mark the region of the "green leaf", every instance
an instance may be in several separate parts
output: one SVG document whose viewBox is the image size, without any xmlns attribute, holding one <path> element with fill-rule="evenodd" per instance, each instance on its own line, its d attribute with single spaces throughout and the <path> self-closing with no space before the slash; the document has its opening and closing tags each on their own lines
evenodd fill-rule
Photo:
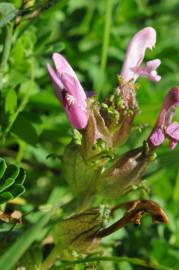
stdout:
<svg viewBox="0 0 179 270">
<path fill-rule="evenodd" d="M 5 179 L 3 183 L 3 184 L 0 185 L 0 194 L 2 192 L 14 184 L 15 180 L 11 178 L 7 178 L 9 179 Z"/>
<path fill-rule="evenodd" d="M 178 202 L 179 200 L 179 170 L 178 170 L 176 178 L 176 181 L 174 190 L 173 197 L 174 201 Z"/>
<path fill-rule="evenodd" d="M 5 113 L 13 114 L 15 112 L 17 105 L 17 98 L 15 90 L 12 89 L 8 91 L 5 98 Z"/>
<path fill-rule="evenodd" d="M 6 163 L 4 159 L 0 158 L 0 177 L 1 179 L 7 167 Z"/>
<path fill-rule="evenodd" d="M 43 256 L 41 247 L 38 243 L 34 243 L 25 253 L 21 258 L 19 262 L 18 261 L 18 265 L 23 265 L 24 269 L 35 270 L 40 269 L 40 266 L 43 259 Z"/>
<path fill-rule="evenodd" d="M 0 3 L 0 28 L 2 27 L 8 23 L 13 19 L 15 18 L 18 13 L 18 11 L 13 4 L 5 2 L 1 2 L 3 3 Z"/>
<path fill-rule="evenodd" d="M 53 213 L 51 212 L 46 214 L 41 214 L 41 216 L 36 223 L 24 232 L 10 247 L 1 257 L 0 260 L 0 269 L 7 270 L 11 270 L 16 264 L 24 253 L 36 239 L 37 239 L 43 228 L 48 222 L 50 219 Z M 59 200 L 59 196 L 56 197 L 56 189 L 54 189 L 51 194 L 49 199 L 47 203 L 51 204 L 51 203 L 55 205 Z"/>
<path fill-rule="evenodd" d="M 85 0 L 80 0 L 76 1 L 70 0 L 69 3 L 68 8 L 68 12 L 71 13 L 78 9 L 80 9 L 88 5 L 88 2 Z"/>
<path fill-rule="evenodd" d="M 25 191 L 25 189 L 23 185 L 26 177 L 26 174 L 24 170 L 16 165 L 12 164 L 11 164 L 7 166 L 5 160 L 1 158 L 0 159 L 0 204 L 7 202 L 9 200 L 11 200 L 18 196 L 22 195 Z"/>
<path fill-rule="evenodd" d="M 20 169 L 19 167 L 13 164 L 10 164 L 7 168 L 1 180 L 2 182 L 6 180 L 4 179 L 10 178 L 14 179 L 18 176 Z"/>
<path fill-rule="evenodd" d="M 12 185 L 14 186 L 12 187 L 8 190 L 13 196 L 13 198 L 17 197 L 21 195 L 25 192 L 25 189 L 22 185 L 18 184 L 14 184 L 16 185 Z"/>
<path fill-rule="evenodd" d="M 12 165 L 9 165 L 4 173 L 2 178 L 0 180 L 0 192 L 4 191 L 6 189 L 14 184 L 15 180 L 15 179 L 19 173 L 20 168 L 15 165 L 11 164 Z"/>
<path fill-rule="evenodd" d="M 24 184 L 24 182 L 26 177 L 26 173 L 21 167 L 18 175 L 16 179 L 16 184 L 22 184 L 20 185 Z"/>
<path fill-rule="evenodd" d="M 9 192 L 5 192 L 2 194 L 0 194 L 0 204 L 2 204 L 8 201 L 13 199 L 14 198 L 12 194 Z"/>
<path fill-rule="evenodd" d="M 33 242 L 36 238 L 37 240 L 38 235 L 49 220 L 51 216 L 51 215 L 49 212 L 48 214 L 41 216 L 37 223 L 36 223 L 30 228 L 25 231 L 11 246 L 1 257 L 0 260 L 0 269 L 6 270 L 10 270 L 18 261 L 19 259 L 27 249 Z M 15 257 L 14 255 L 15 253 Z"/>
<path fill-rule="evenodd" d="M 30 123 L 28 119 L 21 114 L 17 117 L 17 118 L 12 128 L 12 132 L 16 135 L 21 139 L 27 143 L 34 146 L 35 145 L 37 144 L 38 140 L 38 136 L 36 131 L 32 124 Z"/>
</svg>

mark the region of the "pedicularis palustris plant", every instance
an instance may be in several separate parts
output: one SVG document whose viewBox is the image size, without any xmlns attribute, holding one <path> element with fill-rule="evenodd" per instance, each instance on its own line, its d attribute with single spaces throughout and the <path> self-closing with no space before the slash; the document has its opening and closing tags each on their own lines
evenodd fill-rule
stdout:
<svg viewBox="0 0 179 270">
<path fill-rule="evenodd" d="M 146 49 L 152 49 L 156 42 L 156 33 L 154 29 L 150 27 L 146 27 L 134 35 L 128 47 L 125 59 L 120 73 L 118 76 L 118 84 L 114 92 L 102 102 L 99 102 L 96 95 L 87 96 L 76 75 L 72 68 L 64 57 L 57 53 L 53 54 L 54 69 L 48 64 L 48 71 L 57 97 L 62 105 L 73 128 L 77 130 L 76 134 L 72 139 L 70 144 L 66 147 L 63 158 L 63 168 L 65 177 L 75 195 L 81 202 L 85 200 L 86 204 L 72 216 L 62 221 L 55 226 L 54 233 L 54 240 L 57 244 L 58 248 L 68 249 L 70 251 L 74 250 L 80 252 L 87 253 L 99 242 L 101 238 L 112 233 L 126 224 L 131 221 L 139 224 L 141 216 L 146 212 L 152 215 L 153 221 L 160 221 L 164 223 L 168 221 L 167 216 L 157 203 L 149 200 L 143 200 L 131 201 L 121 205 L 109 208 L 103 207 L 90 208 L 90 203 L 92 198 L 97 195 L 106 198 L 116 198 L 130 191 L 134 185 L 138 184 L 145 172 L 148 165 L 153 159 L 156 149 L 162 144 L 165 139 L 169 139 L 169 147 L 174 150 L 179 140 L 179 123 L 172 121 L 177 105 L 179 105 L 179 89 L 177 86 L 170 89 L 164 100 L 162 107 L 155 124 L 149 136 L 140 147 L 130 150 L 121 156 L 116 155 L 116 149 L 126 142 L 129 136 L 133 121 L 138 111 L 138 106 L 136 98 L 136 80 L 141 76 L 155 82 L 159 82 L 161 78 L 157 73 L 157 69 L 161 62 L 157 59 L 143 63 L 143 61 Z M 120 207 L 125 207 L 127 210 L 125 215 L 118 221 L 110 226 L 106 226 L 106 221 L 115 210 Z"/>
</svg>

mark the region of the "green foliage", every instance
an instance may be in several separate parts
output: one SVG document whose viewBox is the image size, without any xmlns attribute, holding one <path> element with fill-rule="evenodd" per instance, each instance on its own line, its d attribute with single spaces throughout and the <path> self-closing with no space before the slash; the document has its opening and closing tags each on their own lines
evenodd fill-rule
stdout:
<svg viewBox="0 0 179 270">
<path fill-rule="evenodd" d="M 11 164 L 7 166 L 5 160 L 1 158 L 0 159 L 0 204 L 7 202 L 23 194 L 25 191 L 24 184 L 23 186 L 26 176 L 25 171 L 21 168 L 18 166 Z"/>
<path fill-rule="evenodd" d="M 15 18 L 18 12 L 14 5 L 10 3 L 5 2 L 1 2 L 3 3 L 0 3 L 0 17 L 1 19 L 0 24 L 0 28 L 7 24 L 8 23 L 13 19 Z"/>
<path fill-rule="evenodd" d="M 100 98 L 104 97 L 116 87 L 117 77 L 123 62 L 127 45 L 133 34 L 140 29 L 146 26 L 153 26 L 157 32 L 157 44 L 153 51 L 147 51 L 145 61 L 155 58 L 161 59 L 162 63 L 159 69 L 162 79 L 157 85 L 141 78 L 138 82 L 141 86 L 137 93 L 140 110 L 136 118 L 131 135 L 125 146 L 119 148 L 118 153 L 123 153 L 130 149 L 140 146 L 149 133 L 154 123 L 164 97 L 169 88 L 179 84 L 179 27 L 179 5 L 178 0 L 161 0 L 157 1 L 149 0 L 91 0 L 31 1 L 23 8 L 21 0 L 12 0 L 0 3 L 0 157 L 0 201 L 3 211 L 20 210 L 23 216 L 23 222 L 12 229 L 9 224 L 0 223 L 0 235 L 2 242 L 0 264 L 0 269 L 9 270 L 25 266 L 30 270 L 36 249 L 39 258 L 34 259 L 38 266 L 49 251 L 46 237 L 51 228 L 51 216 L 42 212 L 39 207 L 43 205 L 48 209 L 49 203 L 48 198 L 49 194 L 59 188 L 60 192 L 55 193 L 54 203 L 50 202 L 54 210 L 61 213 L 53 213 L 56 218 L 66 217 L 75 209 L 76 203 L 63 175 L 64 167 L 68 175 L 68 167 L 65 168 L 61 158 L 65 147 L 69 143 L 72 132 L 63 110 L 55 96 L 47 73 L 46 64 L 51 62 L 51 56 L 53 52 L 60 52 L 67 58 L 77 73 L 83 86 L 87 90 L 96 90 L 100 94 Z M 169 225 L 151 225 L 150 219 L 145 218 L 137 229 L 131 224 L 107 238 L 101 243 L 107 257 L 103 257 L 100 252 L 93 258 L 86 258 L 87 261 L 99 262 L 99 269 L 126 269 L 133 270 L 154 269 L 179 270 L 179 213 L 178 209 L 179 197 L 179 148 L 171 152 L 165 143 L 157 153 L 158 157 L 147 170 L 140 187 L 134 187 L 134 191 L 124 197 L 102 201 L 97 195 L 93 201 L 94 206 L 104 203 L 114 204 L 138 198 L 151 198 L 161 204 L 169 216 Z M 68 266 L 76 270 L 80 270 L 85 260 L 76 258 L 74 263 L 57 261 L 53 269 L 60 269 Z M 23 195 L 23 200 L 10 205 L 6 202 L 21 195 L 24 191 L 24 182 L 25 176 L 24 169 L 27 173 L 26 191 Z M 67 208 L 63 211 L 59 206 L 63 205 Z M 83 174 L 79 167 L 79 173 L 81 179 Z M 5 159 L 10 164 L 19 165 L 6 165 Z M 176 120 L 179 116 L 178 110 L 176 116 Z M 82 202 L 86 199 L 83 195 Z M 70 175 L 67 181 L 71 181 Z M 24 261 L 30 262 L 25 265 Z"/>
</svg>

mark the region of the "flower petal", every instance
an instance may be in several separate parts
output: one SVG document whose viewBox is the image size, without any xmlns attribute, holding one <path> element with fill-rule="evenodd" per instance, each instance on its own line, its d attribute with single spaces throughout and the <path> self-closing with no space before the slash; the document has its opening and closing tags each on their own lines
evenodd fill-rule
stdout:
<svg viewBox="0 0 179 270">
<path fill-rule="evenodd" d="M 157 82 L 160 81 L 161 77 L 161 76 L 158 75 L 156 70 L 159 65 L 160 65 L 161 61 L 158 59 L 154 59 L 156 60 L 148 61 L 145 66 L 141 67 L 134 68 L 132 69 L 136 75 L 136 76 L 140 77 L 139 76 L 147 77 L 149 80 Z"/>
<path fill-rule="evenodd" d="M 82 99 L 78 92 L 80 92 L 82 87 L 81 85 L 74 77 L 67 73 L 62 73 L 61 78 L 61 80 L 64 86 L 66 92 L 66 96 L 63 98 L 65 99 L 63 102 L 65 110 L 71 123 L 75 128 L 80 129 L 84 128 L 87 124 L 88 120 L 87 107 L 86 100 Z"/>
<path fill-rule="evenodd" d="M 122 66 L 121 76 L 127 81 L 132 80 L 132 79 L 136 80 L 139 75 L 134 73 L 133 69 L 139 67 L 142 62 L 144 58 L 145 52 L 147 48 L 152 49 L 154 46 L 156 42 L 156 31 L 151 27 L 147 27 L 136 33 L 129 44 L 126 55 L 123 67 Z"/>
<path fill-rule="evenodd" d="M 80 129 L 84 128 L 87 124 L 88 120 L 87 105 L 86 100 L 87 98 L 85 93 L 75 73 L 69 64 L 63 56 L 59 54 L 55 53 L 53 55 L 53 59 L 56 69 L 56 73 L 50 65 L 47 65 L 48 71 L 52 80 L 52 82 L 54 86 L 56 95 L 63 105 L 68 117 L 70 122 L 74 128 Z"/>
<path fill-rule="evenodd" d="M 76 78 L 77 78 L 77 77 L 74 71 L 70 65 L 67 61 L 61 54 L 55 53 L 54 53 L 52 57 L 53 60 L 56 68 L 57 72 L 59 75 L 60 76 L 62 72 L 66 72 L 70 74 Z"/>
<path fill-rule="evenodd" d="M 157 82 L 161 80 L 161 76 L 158 75 L 156 69 L 160 66 L 161 62 L 160 59 L 153 59 L 155 60 L 148 61 L 146 64 L 146 70 L 148 74 L 148 78 L 152 81 L 153 81 Z"/>
<path fill-rule="evenodd" d="M 160 65 L 161 63 L 160 59 L 153 59 L 155 60 L 148 61 L 146 64 L 146 65 L 148 72 L 152 72 L 152 71 L 157 69 Z"/>
<path fill-rule="evenodd" d="M 174 140 L 171 140 L 169 144 L 169 148 L 173 150 L 176 146 L 177 146 L 178 142 Z"/>
<path fill-rule="evenodd" d="M 162 144 L 165 138 L 163 131 L 161 128 L 156 128 L 158 129 L 155 129 L 153 133 L 150 135 L 149 140 L 150 144 L 153 146 L 158 146 Z"/>
<path fill-rule="evenodd" d="M 150 145 L 154 147 L 160 145 L 163 141 L 165 137 L 169 139 L 170 141 L 169 146 L 172 150 L 176 146 L 179 141 L 179 123 L 177 122 L 172 122 L 174 114 L 175 114 L 176 108 L 179 104 L 179 88 L 177 87 L 172 87 L 166 96 L 164 100 L 164 102 L 155 125 L 154 128 L 149 136 L 148 141 Z"/>
<path fill-rule="evenodd" d="M 75 98 L 79 105 L 86 108 L 86 94 L 84 99 L 80 94 L 80 93 L 84 91 L 81 85 L 77 79 L 76 81 L 76 78 L 65 72 L 61 74 L 61 80 L 63 84 L 65 89 L 69 95 L 71 95 Z"/>
<path fill-rule="evenodd" d="M 61 76 L 64 72 L 69 74 L 76 80 L 77 84 L 81 85 L 74 71 L 70 65 L 65 58 L 61 55 L 57 53 L 54 53 L 52 58 L 53 58 L 54 63 L 58 74 L 60 78 Z M 80 95 L 82 99 L 86 99 L 86 95 L 82 87 L 78 87 L 80 88 L 80 92 L 77 94 Z"/>
<path fill-rule="evenodd" d="M 164 102 L 163 107 L 165 110 L 169 110 L 172 106 L 177 107 L 175 106 L 179 106 L 179 87 L 173 87 L 168 93 L 165 98 Z"/>
<path fill-rule="evenodd" d="M 175 122 L 171 124 L 166 128 L 165 132 L 168 137 L 178 142 L 179 142 L 179 123 L 177 122 Z"/>
<path fill-rule="evenodd" d="M 75 103 L 72 103 L 69 107 L 65 107 L 65 110 L 67 114 L 69 120 L 73 127 L 77 129 L 82 129 L 86 127 L 88 121 L 88 117 L 87 112 L 83 112 L 85 111 Z"/>
<path fill-rule="evenodd" d="M 52 81 L 53 85 L 55 89 L 55 93 L 58 99 L 62 102 L 62 91 L 64 87 L 61 81 L 58 77 L 53 68 L 48 64 L 47 67 L 48 71 Z"/>
</svg>

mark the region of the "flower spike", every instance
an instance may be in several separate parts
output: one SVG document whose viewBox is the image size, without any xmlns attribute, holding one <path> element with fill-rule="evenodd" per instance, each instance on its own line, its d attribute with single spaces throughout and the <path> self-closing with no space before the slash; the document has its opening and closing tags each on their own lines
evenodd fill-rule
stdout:
<svg viewBox="0 0 179 270">
<path fill-rule="evenodd" d="M 156 59 L 148 62 L 142 66 L 141 65 L 143 61 L 145 54 L 146 49 L 151 49 L 155 46 L 156 40 L 156 31 L 151 27 L 147 27 L 136 33 L 129 44 L 126 55 L 124 63 L 122 68 L 121 75 L 125 80 L 126 81 L 134 80 L 135 81 L 139 76 L 143 76 L 149 78 L 150 80 L 158 82 L 161 78 L 157 73 L 156 69 L 157 69 L 160 64 L 161 63 L 159 59 Z"/>
<path fill-rule="evenodd" d="M 52 81 L 55 91 L 57 97 L 62 104 L 67 114 L 69 120 L 73 127 L 77 129 L 82 129 L 86 127 L 88 120 L 87 105 L 86 101 L 87 97 L 75 73 L 65 58 L 61 54 L 53 53 L 53 61 L 55 65 L 56 70 L 53 69 L 49 64 L 47 65 L 48 71 Z"/>
</svg>

